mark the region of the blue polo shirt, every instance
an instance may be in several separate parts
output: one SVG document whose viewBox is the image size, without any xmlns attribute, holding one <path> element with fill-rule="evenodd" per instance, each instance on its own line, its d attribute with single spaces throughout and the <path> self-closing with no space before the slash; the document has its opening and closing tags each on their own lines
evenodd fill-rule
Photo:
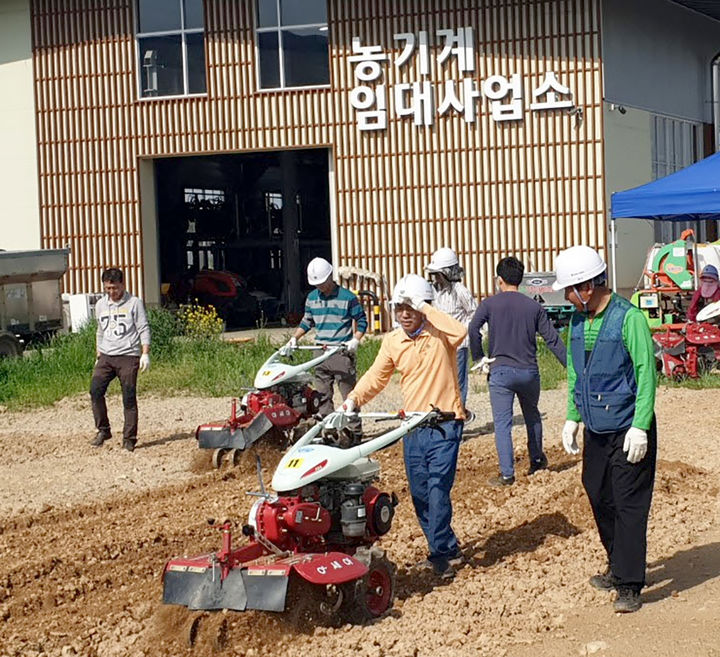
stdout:
<svg viewBox="0 0 720 657">
<path fill-rule="evenodd" d="M 353 336 L 353 321 L 357 322 L 357 331 L 365 333 L 367 329 L 367 320 L 363 309 L 356 295 L 349 290 L 338 285 L 332 294 L 325 295 L 315 288 L 306 298 L 305 313 L 299 326 L 306 332 L 313 328 L 317 329 L 315 342 L 319 344 L 339 344 L 350 340 Z"/>
</svg>

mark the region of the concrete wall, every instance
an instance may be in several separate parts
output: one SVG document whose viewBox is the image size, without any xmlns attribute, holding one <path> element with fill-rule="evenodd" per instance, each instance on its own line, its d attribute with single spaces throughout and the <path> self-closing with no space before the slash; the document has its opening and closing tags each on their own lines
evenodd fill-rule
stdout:
<svg viewBox="0 0 720 657">
<path fill-rule="evenodd" d="M 142 247 L 144 302 L 148 305 L 160 305 L 160 282 L 157 199 L 155 177 L 155 167 L 153 159 L 139 159 L 138 164 L 140 202 Z M 140 294 L 141 290 L 134 292 Z"/>
<path fill-rule="evenodd" d="M 40 249 L 40 227 L 38 189 L 37 151 L 31 41 L 30 0 L 3 0 L 0 4 L 0 87 L 2 94 L 0 105 L 0 197 L 3 201 L 0 207 L 0 249 Z"/>
<path fill-rule="evenodd" d="M 620 191 L 646 183 L 652 179 L 652 156 L 651 113 L 626 107 L 624 115 L 616 108 L 612 110 L 609 103 L 604 104 L 605 183 L 607 194 L 606 208 L 610 209 L 610 196 L 613 192 Z M 632 289 L 636 284 L 642 271 L 646 252 L 654 242 L 653 224 L 649 221 L 634 219 L 618 219 L 616 223 L 617 265 L 617 286 L 619 290 Z M 608 258 L 612 250 L 608 247 Z"/>
<path fill-rule="evenodd" d="M 604 82 L 604 97 L 606 101 L 643 109 L 679 118 L 708 123 L 712 122 L 711 85 L 711 62 L 720 51 L 720 23 L 667 0 L 602 0 L 602 39 Z"/>
</svg>

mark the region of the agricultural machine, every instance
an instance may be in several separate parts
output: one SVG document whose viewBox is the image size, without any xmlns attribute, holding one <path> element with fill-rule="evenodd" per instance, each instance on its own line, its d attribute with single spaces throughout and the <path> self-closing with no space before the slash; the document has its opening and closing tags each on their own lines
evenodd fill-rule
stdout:
<svg viewBox="0 0 720 657">
<path fill-rule="evenodd" d="M 254 389 L 247 392 L 241 400 L 233 399 L 231 403 L 231 414 L 227 420 L 200 425 L 196 430 L 196 438 L 201 449 L 213 449 L 212 463 L 218 469 L 225 458 L 235 466 L 239 462 L 242 452 L 271 431 L 276 430 L 289 437 L 302 421 L 311 420 L 317 413 L 321 402 L 320 394 L 310 386 L 312 369 L 345 347 L 311 346 L 298 346 L 297 350 L 321 351 L 320 355 L 306 362 L 294 364 L 283 361 L 280 350 L 273 353 L 257 372 L 254 382 Z"/>
<path fill-rule="evenodd" d="M 669 324 L 679 324 L 685 321 L 686 312 L 692 294 L 697 287 L 699 274 L 704 266 L 710 264 L 720 267 L 720 245 L 716 243 L 695 243 L 693 230 L 689 229 L 682 233 L 681 238 L 667 244 L 655 244 L 648 252 L 642 275 L 630 302 L 642 310 L 651 328 L 659 328 Z"/>
<path fill-rule="evenodd" d="M 221 524 L 222 548 L 214 553 L 170 559 L 163 570 L 164 603 L 182 605 L 192 610 L 261 610 L 287 613 L 293 618 L 323 623 L 358 622 L 380 616 L 393 605 L 396 567 L 375 543 L 391 529 L 397 497 L 381 491 L 372 484 L 379 478 L 379 464 L 368 455 L 393 444 L 418 426 L 450 420 L 454 415 L 433 410 L 425 413 L 359 413 L 361 419 L 382 421 L 395 420 L 401 424 L 380 435 L 350 448 L 337 447 L 334 436 L 347 424 L 349 416 L 335 412 L 321 420 L 299 439 L 282 458 L 272 478 L 273 495 L 264 491 L 258 462 L 261 493 L 251 493 L 259 497 L 250 510 L 248 523 L 241 529 L 248 540 L 242 547 L 233 547 L 230 521 Z"/>
<path fill-rule="evenodd" d="M 664 375 L 678 381 L 688 378 L 696 378 L 709 371 L 720 361 L 720 327 L 708 321 L 720 318 L 720 301 L 704 307 L 698 314 L 698 322 L 689 322 L 685 324 L 666 324 L 664 330 L 654 332 L 653 337 L 656 349 L 656 355 Z"/>
</svg>

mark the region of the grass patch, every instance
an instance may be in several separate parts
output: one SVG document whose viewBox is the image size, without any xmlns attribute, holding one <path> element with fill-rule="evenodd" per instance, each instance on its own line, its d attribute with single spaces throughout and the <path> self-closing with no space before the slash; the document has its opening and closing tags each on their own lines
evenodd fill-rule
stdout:
<svg viewBox="0 0 720 657">
<path fill-rule="evenodd" d="M 278 346 L 270 342 L 270 337 L 261 333 L 257 340 L 238 345 L 215 339 L 196 339 L 179 336 L 180 327 L 171 314 L 161 310 L 152 310 L 148 313 L 152 332 L 151 370 L 138 376 L 139 393 L 163 395 L 180 393 L 210 396 L 236 396 L 252 386 L 257 371 Z M 53 404 L 63 398 L 83 393 L 89 389 L 95 357 L 95 326 L 93 322 L 76 334 L 58 336 L 45 348 L 36 350 L 19 359 L 0 359 L 0 404 L 14 410 Z M 366 339 L 361 343 L 358 353 L 358 373 L 363 374 L 373 361 L 379 349 L 380 340 Z M 296 351 L 295 362 L 302 362 L 313 357 L 313 351 Z M 119 384 L 115 380 L 108 389 L 110 394 L 119 393 Z"/>
<path fill-rule="evenodd" d="M 149 315 L 153 338 L 151 371 L 138 377 L 139 392 L 161 395 L 180 393 L 204 396 L 240 396 L 244 389 L 251 388 L 256 373 L 278 345 L 271 343 L 269 336 L 261 333 L 255 341 L 237 345 L 214 339 L 196 339 L 179 336 L 181 328 L 173 316 L 163 310 L 150 310 Z M 57 336 L 45 347 L 41 347 L 19 359 L 0 359 L 0 404 L 12 410 L 53 404 L 63 398 L 86 392 L 89 388 L 95 356 L 95 326 L 93 322 L 76 334 Z M 566 372 L 542 340 L 538 340 L 538 358 L 542 390 L 556 389 L 566 380 Z M 708 389 L 720 388 L 720 372 L 681 382 L 670 381 L 661 376 L 660 384 L 675 388 Z M 380 349 L 381 339 L 368 338 L 361 343 L 357 357 L 357 368 L 359 377 L 370 367 Z M 472 375 L 469 382 L 477 392 L 486 389 L 485 377 Z M 296 351 L 296 362 L 312 358 L 312 351 Z M 114 381 L 109 390 L 111 395 L 120 391 L 118 383 Z"/>
<path fill-rule="evenodd" d="M 717 370 L 712 373 L 706 373 L 695 379 L 689 379 L 679 382 L 675 381 L 664 376 L 660 376 L 659 380 L 659 384 L 671 388 L 702 389 L 711 389 L 720 388 L 720 374 Z"/>
</svg>

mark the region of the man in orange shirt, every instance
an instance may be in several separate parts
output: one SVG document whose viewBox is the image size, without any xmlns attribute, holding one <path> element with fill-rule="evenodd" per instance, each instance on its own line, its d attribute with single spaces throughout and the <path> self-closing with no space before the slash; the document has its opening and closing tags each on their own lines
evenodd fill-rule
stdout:
<svg viewBox="0 0 720 657">
<path fill-rule="evenodd" d="M 395 370 L 399 371 L 405 411 L 428 411 L 435 407 L 442 411 L 455 413 L 455 420 L 417 429 L 403 438 L 404 461 L 412 498 L 418 520 L 429 544 L 430 556 L 422 565 L 445 579 L 454 577 L 454 567 L 462 562 L 463 557 L 451 525 L 452 510 L 450 492 L 454 482 L 458 453 L 465 416 L 458 383 L 456 353 L 467 333 L 465 325 L 430 305 L 434 296 L 431 285 L 419 275 L 409 274 L 401 279 L 395 287 L 392 298 L 399 327 L 387 335 L 373 364 L 352 390 L 339 410 L 349 413 L 364 405 L 385 388 Z"/>
</svg>

